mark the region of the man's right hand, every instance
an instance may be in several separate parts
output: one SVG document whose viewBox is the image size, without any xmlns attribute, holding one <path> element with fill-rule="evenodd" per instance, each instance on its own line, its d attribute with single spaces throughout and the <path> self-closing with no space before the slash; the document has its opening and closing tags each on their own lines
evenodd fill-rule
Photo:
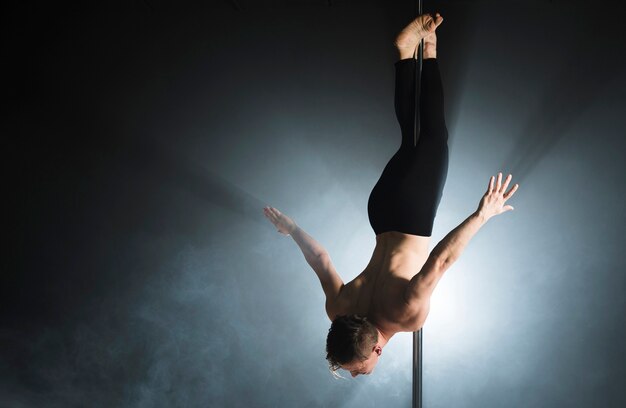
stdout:
<svg viewBox="0 0 626 408">
<path fill-rule="evenodd" d="M 265 216 L 272 222 L 277 229 L 277 231 L 285 235 L 290 235 L 297 227 L 296 223 L 289 217 L 281 213 L 278 209 L 271 207 L 265 207 L 264 212 Z"/>
</svg>

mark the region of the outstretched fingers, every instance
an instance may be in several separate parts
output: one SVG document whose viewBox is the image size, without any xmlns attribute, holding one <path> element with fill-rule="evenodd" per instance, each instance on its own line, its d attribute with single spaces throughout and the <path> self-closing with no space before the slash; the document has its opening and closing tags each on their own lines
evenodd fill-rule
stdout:
<svg viewBox="0 0 626 408">
<path fill-rule="evenodd" d="M 500 189 L 499 192 L 504 193 L 506 190 L 509 184 L 512 179 L 512 175 L 510 173 L 506 178 L 504 183 Z"/>
<path fill-rule="evenodd" d="M 503 183 L 502 178 L 503 174 L 501 172 L 496 176 L 491 176 L 489 182 L 488 186 L 487 193 L 494 193 L 494 192 L 498 193 L 503 194 L 505 198 L 513 194 L 518 185 L 517 185 L 512 189 L 506 193 L 505 192 L 509 185 L 512 179 L 512 175 L 510 174 L 505 178 Z"/>
<path fill-rule="evenodd" d="M 519 184 L 515 184 L 508 192 L 504 193 L 503 198 L 504 196 L 505 201 L 512 197 L 517 190 L 519 186 Z"/>
<path fill-rule="evenodd" d="M 512 205 L 505 205 L 506 201 L 513 196 L 519 187 L 517 183 L 507 191 L 512 180 L 512 175 L 508 174 L 504 180 L 502 172 L 498 172 L 497 176 L 490 176 L 488 188 L 479 205 L 479 211 L 488 218 L 514 209 Z"/>
<path fill-rule="evenodd" d="M 265 215 L 273 222 L 274 222 L 277 220 L 277 216 L 271 207 L 265 207 L 264 210 Z"/>
</svg>

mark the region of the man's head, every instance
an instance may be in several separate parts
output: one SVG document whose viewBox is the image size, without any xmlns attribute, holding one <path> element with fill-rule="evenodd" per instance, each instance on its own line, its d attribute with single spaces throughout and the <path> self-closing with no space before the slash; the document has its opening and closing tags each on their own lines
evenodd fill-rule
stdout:
<svg viewBox="0 0 626 408">
<path fill-rule="evenodd" d="M 370 374 L 376 365 L 382 352 L 382 347 L 379 343 L 378 329 L 368 321 L 367 318 L 356 315 L 350 315 L 348 316 L 337 316 L 331 325 L 327 338 L 327 344 L 326 348 L 327 354 L 326 358 L 329 363 L 330 369 L 336 376 L 336 372 L 340 367 L 349 371 L 354 378 L 360 374 Z"/>
</svg>

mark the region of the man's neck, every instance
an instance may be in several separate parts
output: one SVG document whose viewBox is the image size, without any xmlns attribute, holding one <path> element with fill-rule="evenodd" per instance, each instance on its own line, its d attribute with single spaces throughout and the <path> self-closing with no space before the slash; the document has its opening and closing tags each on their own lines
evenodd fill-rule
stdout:
<svg viewBox="0 0 626 408">
<path fill-rule="evenodd" d="M 384 347 L 386 345 L 393 334 L 388 334 L 381 332 L 377 327 L 378 335 L 378 343 L 379 343 L 381 347 Z"/>
</svg>

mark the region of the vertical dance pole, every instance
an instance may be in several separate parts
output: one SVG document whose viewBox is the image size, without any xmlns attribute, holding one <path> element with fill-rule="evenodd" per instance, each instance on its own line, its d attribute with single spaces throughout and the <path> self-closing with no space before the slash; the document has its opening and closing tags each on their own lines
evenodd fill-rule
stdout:
<svg viewBox="0 0 626 408">
<path fill-rule="evenodd" d="M 415 98 L 414 127 L 414 147 L 417 143 L 420 128 L 420 124 L 419 109 L 418 110 L 420 91 L 423 54 L 424 41 L 423 38 L 420 42 L 420 46 L 416 49 L 414 53 L 414 57 L 417 61 L 416 77 L 415 84 Z M 422 14 L 422 0 L 417 0 L 416 7 L 416 13 L 418 16 Z"/>
<path fill-rule="evenodd" d="M 418 331 L 413 333 L 413 359 L 412 363 L 413 375 L 412 374 L 413 382 L 412 408 L 422 408 L 422 328 Z M 420 125 L 419 108 L 418 110 L 421 78 L 424 40 L 422 39 L 420 45 L 416 51 L 415 56 L 417 60 L 415 87 L 416 88 L 415 97 L 414 136 L 414 145 L 416 145 L 419 133 Z M 422 0 L 417 0 L 417 15 L 422 15 Z"/>
</svg>

